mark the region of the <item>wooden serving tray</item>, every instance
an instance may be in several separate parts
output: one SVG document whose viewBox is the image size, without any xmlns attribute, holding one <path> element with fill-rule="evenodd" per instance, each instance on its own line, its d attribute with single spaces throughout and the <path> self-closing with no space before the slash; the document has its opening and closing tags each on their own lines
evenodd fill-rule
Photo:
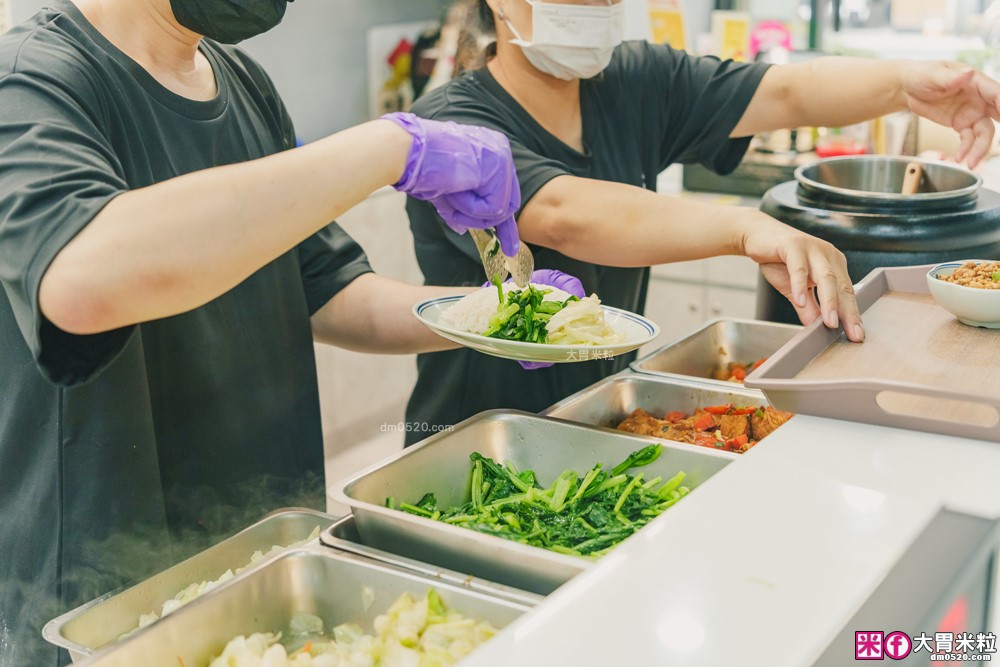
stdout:
<svg viewBox="0 0 1000 667">
<path fill-rule="evenodd" d="M 876 269 L 855 287 L 867 334 L 864 344 L 851 343 L 842 332 L 829 330 L 819 320 L 806 328 L 746 379 L 745 386 L 761 389 L 776 408 L 800 413 L 1000 442 L 1000 331 L 966 326 L 937 304 L 927 289 L 926 275 L 933 265 Z"/>
</svg>

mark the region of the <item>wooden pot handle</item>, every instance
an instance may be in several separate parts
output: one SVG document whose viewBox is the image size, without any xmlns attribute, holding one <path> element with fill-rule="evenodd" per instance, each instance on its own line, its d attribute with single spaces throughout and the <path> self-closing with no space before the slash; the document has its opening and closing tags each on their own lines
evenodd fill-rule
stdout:
<svg viewBox="0 0 1000 667">
<path fill-rule="evenodd" d="M 901 193 L 905 195 L 912 195 L 918 192 L 922 176 L 922 165 L 918 162 L 911 162 L 906 165 L 902 189 Z"/>
</svg>

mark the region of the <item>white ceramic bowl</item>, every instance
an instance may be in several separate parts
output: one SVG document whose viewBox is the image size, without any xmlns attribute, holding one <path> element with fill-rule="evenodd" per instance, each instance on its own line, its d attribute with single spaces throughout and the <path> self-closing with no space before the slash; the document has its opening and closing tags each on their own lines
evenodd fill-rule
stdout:
<svg viewBox="0 0 1000 667">
<path fill-rule="evenodd" d="M 1000 330 L 1000 290 L 994 290 L 968 287 L 940 280 L 938 276 L 949 275 L 967 262 L 990 263 L 996 260 L 965 260 L 943 263 L 934 267 L 927 273 L 927 280 L 930 291 L 937 303 L 957 317 L 963 324 Z"/>
</svg>

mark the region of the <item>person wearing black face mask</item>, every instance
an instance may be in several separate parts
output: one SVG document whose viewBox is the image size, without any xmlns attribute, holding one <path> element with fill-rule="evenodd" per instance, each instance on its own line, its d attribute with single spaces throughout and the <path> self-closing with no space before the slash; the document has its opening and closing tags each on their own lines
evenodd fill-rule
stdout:
<svg viewBox="0 0 1000 667">
<path fill-rule="evenodd" d="M 360 248 L 331 220 L 385 184 L 440 206 L 458 232 L 470 226 L 497 227 L 507 253 L 517 250 L 512 214 L 520 202 L 508 141 L 500 133 L 393 114 L 294 150 L 292 122 L 267 74 L 241 50 L 219 43 L 243 40 L 277 25 L 285 12 L 286 0 L 54 0 L 53 5 L 0 38 L 0 667 L 47 667 L 68 662 L 41 640 L 41 624 L 65 610 L 170 564 L 281 506 L 324 506 L 323 453 L 313 340 L 374 352 L 431 351 L 448 345 L 409 316 L 414 302 L 455 290 L 402 285 L 373 275 Z M 463 165 L 462 183 L 452 183 L 455 162 Z"/>
<path fill-rule="evenodd" d="M 284 16 L 289 0 L 227 0 L 221 1 L 171 0 L 170 5 L 177 22 L 181 25 L 195 33 L 225 44 L 234 44 L 267 31 L 278 25 Z"/>
</svg>

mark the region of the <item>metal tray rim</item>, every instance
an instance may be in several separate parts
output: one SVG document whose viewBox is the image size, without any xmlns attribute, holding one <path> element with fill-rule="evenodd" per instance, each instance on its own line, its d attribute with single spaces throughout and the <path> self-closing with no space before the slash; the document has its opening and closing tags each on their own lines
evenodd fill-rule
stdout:
<svg viewBox="0 0 1000 667">
<path fill-rule="evenodd" d="M 532 612 L 533 606 L 507 598 L 490 595 L 480 591 L 464 588 L 450 582 L 436 581 L 417 572 L 350 553 L 326 547 L 316 540 L 301 546 L 281 552 L 251 568 L 245 570 L 228 581 L 190 602 L 171 614 L 185 614 L 211 603 L 215 597 L 223 593 L 228 589 L 256 575 L 265 567 L 274 566 L 281 560 L 306 555 L 352 563 L 357 566 L 409 579 L 420 581 L 423 585 L 445 589 L 517 610 L 524 614 Z M 139 638 L 139 632 L 122 641 L 102 648 L 89 654 L 87 664 Z"/>
<path fill-rule="evenodd" d="M 391 519 L 443 531 L 445 535 L 450 535 L 460 538 L 468 538 L 471 532 L 489 544 L 501 544 L 515 553 L 552 562 L 564 566 L 577 568 L 581 571 L 592 565 L 591 561 L 534 547 L 440 522 L 432 522 L 428 519 L 353 498 L 345 491 L 352 485 L 387 466 L 396 463 L 433 444 L 448 435 L 477 422 L 496 416 L 518 416 L 538 418 L 537 414 L 517 410 L 503 409 L 496 409 L 480 413 L 457 424 L 451 432 L 443 432 L 430 437 L 418 444 L 406 449 L 401 453 L 394 454 L 345 479 L 335 482 L 332 495 L 335 501 L 353 508 L 351 512 L 356 508 Z M 584 425 L 569 423 L 582 428 L 589 428 Z"/>
<path fill-rule="evenodd" d="M 485 579 L 396 554 L 372 547 L 361 545 L 333 536 L 332 531 L 341 524 L 355 519 L 348 514 L 320 533 L 320 543 L 330 549 L 351 554 L 360 558 L 386 564 L 410 572 L 414 572 L 435 581 L 441 581 L 469 590 L 476 590 L 492 597 L 498 597 L 534 607 L 544 600 L 544 596 L 510 586 L 496 583 Z"/>
<path fill-rule="evenodd" d="M 630 363 L 629 368 L 635 373 L 648 376 L 680 379 L 714 387 L 724 386 L 726 387 L 741 386 L 752 391 L 760 391 L 744 383 L 743 385 L 699 376 L 690 376 L 681 374 L 645 369 L 644 365 L 653 358 L 702 334 L 713 327 L 721 323 L 730 323 L 752 325 L 780 329 L 798 330 L 801 334 L 803 326 L 799 325 L 744 318 L 718 317 L 708 321 L 690 333 L 681 336 Z"/>
<path fill-rule="evenodd" d="M 70 622 L 84 615 L 93 609 L 126 592 L 141 586 L 150 579 L 180 567 L 201 556 L 210 549 L 216 548 L 237 537 L 256 528 L 261 524 L 281 515 L 302 513 L 330 519 L 333 523 L 341 518 L 311 508 L 289 507 L 271 511 L 252 524 L 229 536 L 215 545 L 165 569 L 152 574 L 140 581 L 116 589 L 65 612 L 45 623 L 42 629 L 42 636 L 45 641 L 76 655 L 89 656 L 99 653 L 115 645 L 109 645 L 94 649 L 66 639 L 61 629 Z M 245 573 L 254 571 L 283 555 L 287 551 L 279 551 L 249 566 L 243 572 L 187 604 L 194 604 L 203 597 L 207 596 L 235 581 Z"/>
<path fill-rule="evenodd" d="M 724 389 L 733 394 L 741 394 L 754 399 L 768 399 L 763 392 L 732 383 L 720 383 L 714 380 L 712 383 L 700 382 L 695 378 L 688 376 L 624 371 L 608 377 L 568 397 L 538 414 L 551 419 L 585 426 L 589 428 L 627 436 L 639 440 L 648 442 L 649 438 L 621 431 L 605 426 L 582 423 L 562 417 L 557 413 L 561 410 L 569 408 L 609 385 L 624 381 L 645 382 L 703 390 L 720 391 Z M 746 456 L 733 452 L 719 451 L 663 438 L 652 439 L 670 443 L 673 446 L 683 450 L 734 460 L 740 459 Z"/>
</svg>

